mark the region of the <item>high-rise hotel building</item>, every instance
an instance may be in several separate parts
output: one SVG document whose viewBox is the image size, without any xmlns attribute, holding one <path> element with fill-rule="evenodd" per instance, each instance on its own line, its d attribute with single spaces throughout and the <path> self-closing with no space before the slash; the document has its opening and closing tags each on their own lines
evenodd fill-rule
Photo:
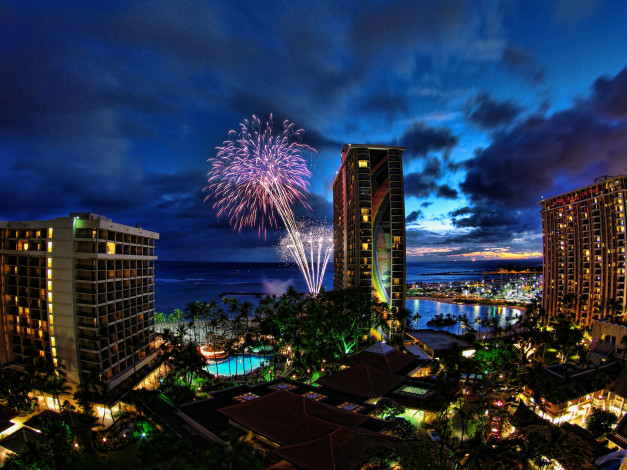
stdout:
<svg viewBox="0 0 627 470">
<path fill-rule="evenodd" d="M 405 231 L 405 222 L 402 156 L 405 148 L 374 145 L 345 144 L 342 150 L 342 163 L 333 184 L 334 230 L 334 290 L 356 287 L 371 289 L 375 297 L 393 307 L 404 307 L 406 294 Z"/>
<path fill-rule="evenodd" d="M 544 272 L 543 305 L 549 319 L 561 316 L 589 325 L 593 318 L 603 318 L 626 313 L 625 280 L 626 217 L 625 208 L 627 193 L 627 175 L 600 178 L 592 185 L 541 201 L 544 249 Z"/>
<path fill-rule="evenodd" d="M 154 322 L 154 251 L 158 233 L 115 223 L 102 216 L 90 213 L 74 213 L 67 217 L 38 221 L 0 222 L 0 363 L 21 363 L 27 354 L 38 354 L 66 372 L 69 384 L 76 388 L 83 376 L 98 374 L 112 390 L 122 384 L 156 356 Z"/>
</svg>

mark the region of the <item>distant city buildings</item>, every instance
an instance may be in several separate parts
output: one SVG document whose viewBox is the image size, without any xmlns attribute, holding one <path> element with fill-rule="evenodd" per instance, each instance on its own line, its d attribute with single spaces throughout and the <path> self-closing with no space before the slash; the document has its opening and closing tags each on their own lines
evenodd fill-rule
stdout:
<svg viewBox="0 0 627 470">
<path fill-rule="evenodd" d="M 157 233 L 116 223 L 102 216 L 90 213 L 74 213 L 69 216 L 49 220 L 12 222 L 0 221 L 0 364 L 11 363 L 22 364 L 26 356 L 34 354 L 43 357 L 66 372 L 68 383 L 75 388 L 86 375 L 99 375 L 112 390 L 130 379 L 134 372 L 150 362 L 156 355 L 154 344 L 154 283 L 155 241 L 160 237 Z"/>
<path fill-rule="evenodd" d="M 334 212 L 334 290 L 357 287 L 370 288 L 379 300 L 397 308 L 404 307 L 406 293 L 405 222 L 402 156 L 405 148 L 374 145 L 345 144 L 342 150 L 342 163 L 332 187 Z"/>
<path fill-rule="evenodd" d="M 595 318 L 604 318 L 626 313 L 625 280 L 625 251 L 626 243 L 625 220 L 625 207 L 627 188 L 627 176 L 620 175 L 615 177 L 604 177 L 589 186 L 541 201 L 544 249 L 544 271 L 543 306 L 549 319 L 562 316 L 587 325 Z"/>
</svg>

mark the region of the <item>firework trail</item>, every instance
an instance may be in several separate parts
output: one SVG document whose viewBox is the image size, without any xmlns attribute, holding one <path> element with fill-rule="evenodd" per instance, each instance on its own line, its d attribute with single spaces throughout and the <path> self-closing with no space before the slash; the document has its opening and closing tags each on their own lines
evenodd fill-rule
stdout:
<svg viewBox="0 0 627 470">
<path fill-rule="evenodd" d="M 279 253 L 284 260 L 294 260 L 304 274 L 310 293 L 317 295 L 321 288 L 325 271 L 330 257 L 333 251 L 333 233 L 331 229 L 323 226 L 312 226 L 307 228 L 303 227 L 297 232 L 297 237 L 301 242 L 303 247 L 304 259 L 300 259 L 300 254 L 297 246 L 292 242 L 292 238 L 289 234 L 282 238 L 279 243 L 278 248 Z M 303 267 L 304 263 L 308 267 Z M 309 276 L 304 273 L 309 273 Z"/>
<path fill-rule="evenodd" d="M 217 217 L 225 216 L 232 226 L 239 231 L 244 227 L 257 228 L 259 236 L 263 232 L 265 238 L 267 228 L 278 227 L 278 217 L 284 224 L 291 244 L 294 248 L 295 259 L 309 285 L 314 285 L 311 280 L 315 274 L 311 271 L 292 208 L 298 202 L 310 209 L 305 200 L 308 184 L 308 179 L 311 175 L 301 154 L 303 150 L 316 151 L 300 141 L 304 130 L 295 128 L 293 123 L 284 120 L 281 134 L 273 135 L 272 116 L 268 122 L 262 123 L 254 114 L 251 120 L 246 119 L 240 126 L 239 132 L 233 130 L 229 132 L 228 138 L 217 150 L 216 156 L 208 160 L 211 166 L 208 176 L 208 184 L 205 190 L 210 194 L 204 199 L 215 198 L 214 208 L 218 209 Z"/>
</svg>

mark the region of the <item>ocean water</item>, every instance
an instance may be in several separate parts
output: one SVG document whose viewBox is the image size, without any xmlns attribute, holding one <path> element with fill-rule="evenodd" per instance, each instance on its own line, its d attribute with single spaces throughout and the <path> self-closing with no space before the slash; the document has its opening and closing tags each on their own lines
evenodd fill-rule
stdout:
<svg viewBox="0 0 627 470">
<path fill-rule="evenodd" d="M 307 290 L 306 283 L 296 265 L 281 263 L 233 263 L 158 261 L 155 267 L 155 310 L 169 314 L 176 308 L 184 309 L 190 302 L 217 300 L 224 294 L 243 300 L 255 301 L 255 294 L 275 294 L 279 297 L 290 285 L 302 292 Z M 527 266 L 541 266 L 541 260 L 507 261 L 448 261 L 407 263 L 407 282 L 446 283 L 489 278 L 500 279 L 502 275 L 491 275 L 485 276 L 483 272 L 497 270 L 508 265 Z M 328 264 L 323 284 L 325 290 L 331 290 L 333 285 L 333 266 Z M 408 301 L 407 307 L 413 309 L 412 304 Z"/>
</svg>

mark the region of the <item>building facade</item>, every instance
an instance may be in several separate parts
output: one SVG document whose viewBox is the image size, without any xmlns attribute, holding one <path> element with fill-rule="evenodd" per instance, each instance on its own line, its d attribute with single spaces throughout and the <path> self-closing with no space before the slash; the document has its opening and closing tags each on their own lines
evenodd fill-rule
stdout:
<svg viewBox="0 0 627 470">
<path fill-rule="evenodd" d="M 111 390 L 122 384 L 156 356 L 154 321 L 154 282 L 155 242 L 159 237 L 158 233 L 115 223 L 105 217 L 90 213 L 74 213 L 67 217 L 40 221 L 0 222 L 0 363 L 21 364 L 27 356 L 35 354 L 45 358 L 67 374 L 68 383 L 75 388 L 86 375 L 99 375 Z"/>
<path fill-rule="evenodd" d="M 625 205 L 627 194 L 627 175 L 599 178 L 594 184 L 565 194 L 542 200 L 543 247 L 544 253 L 543 306 L 549 319 L 562 316 L 587 325 L 594 319 L 612 317 L 626 314 L 625 279 L 625 250 L 626 244 L 625 219 Z"/>
<path fill-rule="evenodd" d="M 403 184 L 402 155 L 406 148 L 374 145 L 345 144 L 342 150 L 342 163 L 333 184 L 334 230 L 334 289 L 357 288 L 372 289 L 373 295 L 379 300 L 397 308 L 405 307 L 406 285 L 404 188 Z"/>
</svg>

